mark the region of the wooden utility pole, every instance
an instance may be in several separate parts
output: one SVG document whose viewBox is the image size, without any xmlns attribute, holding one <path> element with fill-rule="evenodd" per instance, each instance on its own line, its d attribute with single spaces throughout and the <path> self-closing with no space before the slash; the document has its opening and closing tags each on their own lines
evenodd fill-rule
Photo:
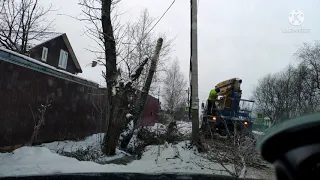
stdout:
<svg viewBox="0 0 320 180">
<path fill-rule="evenodd" d="M 190 61 L 191 81 L 191 103 L 192 129 L 192 140 L 196 145 L 200 143 L 199 132 L 199 108 L 198 87 L 198 62 L 197 41 L 197 0 L 191 0 L 191 57 Z"/>
<path fill-rule="evenodd" d="M 189 86 L 187 90 L 186 90 L 188 95 L 187 96 L 187 106 L 188 110 L 187 111 L 188 115 L 187 113 L 188 118 L 187 116 L 189 122 L 190 120 L 191 122 L 191 115 L 190 108 L 191 110 L 190 105 L 191 104 L 190 101 L 191 103 L 190 98 L 190 90 Z"/>
</svg>

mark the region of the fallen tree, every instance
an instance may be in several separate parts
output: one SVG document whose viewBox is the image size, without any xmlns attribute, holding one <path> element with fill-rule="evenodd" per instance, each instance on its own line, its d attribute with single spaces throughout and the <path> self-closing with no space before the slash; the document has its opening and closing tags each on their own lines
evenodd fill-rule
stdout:
<svg viewBox="0 0 320 180">
<path fill-rule="evenodd" d="M 128 145 L 129 142 L 133 135 L 135 127 L 136 127 L 138 120 L 140 120 L 142 112 L 146 102 L 150 87 L 153 77 L 157 67 L 157 63 L 162 45 L 163 41 L 163 39 L 161 38 L 159 38 L 153 55 L 151 60 L 151 64 L 146 81 L 142 91 L 138 102 L 132 110 L 133 118 L 133 124 L 134 128 L 127 135 L 121 143 L 121 148 L 125 149 Z"/>
</svg>

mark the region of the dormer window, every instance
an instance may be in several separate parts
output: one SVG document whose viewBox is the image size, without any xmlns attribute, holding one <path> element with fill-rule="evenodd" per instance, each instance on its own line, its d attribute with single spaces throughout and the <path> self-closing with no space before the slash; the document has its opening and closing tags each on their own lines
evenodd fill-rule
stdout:
<svg viewBox="0 0 320 180">
<path fill-rule="evenodd" d="M 60 54 L 59 62 L 58 66 L 61 68 L 66 69 L 67 66 L 68 52 L 65 51 L 61 49 Z"/>
<path fill-rule="evenodd" d="M 44 47 L 43 47 L 41 60 L 44 61 L 48 60 L 47 59 L 48 52 L 48 48 Z"/>
</svg>

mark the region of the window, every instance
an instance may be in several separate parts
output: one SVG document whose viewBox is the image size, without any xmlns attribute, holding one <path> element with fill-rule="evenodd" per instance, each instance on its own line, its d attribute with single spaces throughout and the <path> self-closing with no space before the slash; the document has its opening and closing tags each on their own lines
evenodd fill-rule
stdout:
<svg viewBox="0 0 320 180">
<path fill-rule="evenodd" d="M 44 61 L 48 60 L 47 59 L 48 52 L 48 48 L 44 47 L 43 47 L 41 60 Z"/>
<path fill-rule="evenodd" d="M 58 66 L 64 69 L 66 69 L 67 65 L 68 56 L 68 52 L 67 52 L 63 50 L 61 50 L 60 53 L 59 62 Z"/>
</svg>

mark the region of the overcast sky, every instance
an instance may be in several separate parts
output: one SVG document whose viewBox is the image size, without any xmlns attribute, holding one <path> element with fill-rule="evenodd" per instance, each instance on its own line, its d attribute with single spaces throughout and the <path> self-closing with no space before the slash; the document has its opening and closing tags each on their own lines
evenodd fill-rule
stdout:
<svg viewBox="0 0 320 180">
<path fill-rule="evenodd" d="M 314 0 L 303 1 L 299 0 L 260 0 L 199 0 L 198 29 L 198 36 L 199 86 L 199 90 L 200 102 L 207 98 L 209 90 L 215 86 L 218 82 L 231 78 L 236 77 L 243 79 L 242 89 L 244 98 L 249 98 L 254 86 L 260 78 L 266 74 L 279 71 L 294 61 L 293 54 L 303 42 L 312 42 L 320 39 L 320 17 L 318 13 L 318 7 L 320 7 L 320 1 Z M 47 19 L 55 19 L 55 31 L 67 33 L 69 39 L 83 70 L 81 76 L 99 83 L 103 82 L 99 68 L 86 67 L 86 65 L 92 61 L 95 56 L 84 49 L 91 45 L 95 44 L 83 34 L 85 28 L 83 23 L 66 16 L 57 16 L 57 13 L 70 15 L 74 16 L 80 13 L 80 8 L 78 4 L 78 0 L 52 0 L 54 7 L 60 11 L 52 13 Z M 189 78 L 190 40 L 190 0 L 177 0 L 170 10 L 155 28 L 155 32 L 165 32 L 172 37 L 176 37 L 173 55 L 171 56 L 179 58 L 182 71 Z M 123 0 L 120 7 L 123 12 L 128 12 L 120 19 L 127 21 L 136 19 L 144 8 L 148 8 L 150 15 L 157 18 L 161 16 L 172 2 L 172 0 Z M 288 17 L 290 12 L 297 9 L 304 13 L 304 22 L 299 26 L 294 26 L 289 23 Z M 291 32 L 291 30 L 308 29 L 308 33 Z M 43 0 L 41 3 L 45 6 L 49 4 L 51 0 Z"/>
</svg>

